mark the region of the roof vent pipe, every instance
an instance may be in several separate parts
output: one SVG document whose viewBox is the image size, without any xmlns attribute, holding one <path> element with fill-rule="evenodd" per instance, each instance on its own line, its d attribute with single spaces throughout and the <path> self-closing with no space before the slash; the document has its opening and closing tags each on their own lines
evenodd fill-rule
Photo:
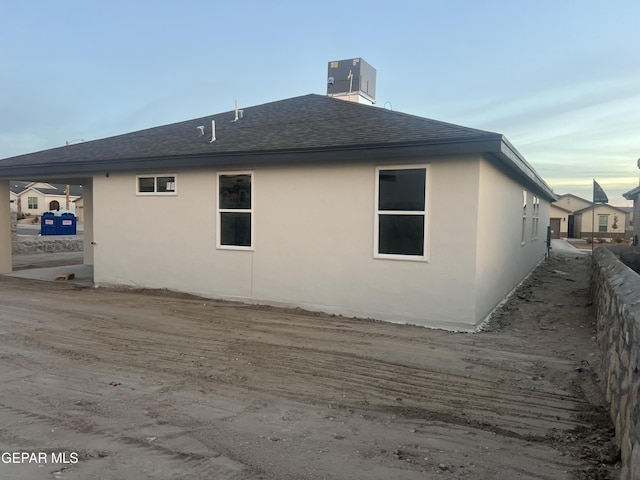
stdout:
<svg viewBox="0 0 640 480">
<path fill-rule="evenodd" d="M 238 120 L 243 118 L 243 111 L 241 108 L 239 111 L 238 107 L 237 98 L 235 101 L 235 117 L 233 121 L 231 122 L 237 122 Z"/>
<path fill-rule="evenodd" d="M 212 120 L 212 139 L 211 137 L 210 143 L 212 143 L 216 141 L 215 128 L 215 120 Z"/>
</svg>

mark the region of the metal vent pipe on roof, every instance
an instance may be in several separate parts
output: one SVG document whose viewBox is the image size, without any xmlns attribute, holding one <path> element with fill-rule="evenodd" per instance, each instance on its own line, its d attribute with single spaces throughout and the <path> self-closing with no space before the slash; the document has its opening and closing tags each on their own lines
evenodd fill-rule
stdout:
<svg viewBox="0 0 640 480">
<path fill-rule="evenodd" d="M 212 139 L 211 137 L 210 143 L 212 143 L 216 141 L 215 128 L 215 120 L 212 120 Z"/>
</svg>

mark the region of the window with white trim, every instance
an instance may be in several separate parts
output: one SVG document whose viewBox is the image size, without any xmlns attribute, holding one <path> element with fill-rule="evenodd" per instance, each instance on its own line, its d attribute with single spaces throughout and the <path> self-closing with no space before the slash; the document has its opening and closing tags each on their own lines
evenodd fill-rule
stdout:
<svg viewBox="0 0 640 480">
<path fill-rule="evenodd" d="M 136 195 L 177 195 L 177 178 L 175 174 L 164 174 L 162 175 L 136 175 Z"/>
<path fill-rule="evenodd" d="M 526 230 L 527 208 L 527 191 L 523 189 L 523 197 L 522 220 L 522 226 L 521 245 L 525 245 L 526 239 Z"/>
<path fill-rule="evenodd" d="M 380 167 L 376 168 L 376 200 L 374 255 L 380 258 L 410 259 L 421 260 L 426 259 L 427 229 L 426 205 L 427 181 L 427 166 L 422 166 L 400 166 Z"/>
<path fill-rule="evenodd" d="M 28 209 L 38 209 L 38 197 L 28 197 Z"/>
<path fill-rule="evenodd" d="M 217 181 L 218 201 L 217 226 L 217 247 L 242 250 L 252 250 L 253 243 L 253 172 L 248 172 L 218 173 Z"/>
<path fill-rule="evenodd" d="M 539 202 L 539 198 L 534 195 L 532 201 L 532 222 L 531 229 L 532 233 L 531 237 L 532 241 L 537 241 L 538 220 Z"/>
<path fill-rule="evenodd" d="M 534 201 L 535 203 L 533 207 L 534 213 L 533 212 L 534 217 L 535 217 L 533 221 L 535 222 L 534 236 L 534 240 L 538 240 L 538 231 L 540 224 L 540 198 L 538 197 L 534 197 Z"/>
</svg>

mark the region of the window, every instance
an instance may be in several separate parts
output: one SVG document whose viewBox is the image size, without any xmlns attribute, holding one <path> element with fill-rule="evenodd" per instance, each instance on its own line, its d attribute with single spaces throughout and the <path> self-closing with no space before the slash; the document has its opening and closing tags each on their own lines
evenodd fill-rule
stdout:
<svg viewBox="0 0 640 480">
<path fill-rule="evenodd" d="M 177 193 L 176 186 L 176 175 L 138 175 L 136 178 L 136 191 L 138 195 L 174 195 Z"/>
<path fill-rule="evenodd" d="M 521 245 L 525 245 L 526 239 L 525 241 L 526 230 L 527 208 L 527 191 L 523 189 L 523 199 L 522 220 L 522 228 L 521 241 Z"/>
<path fill-rule="evenodd" d="M 426 166 L 399 166 L 397 167 L 381 167 L 377 168 L 375 235 L 374 249 L 375 257 L 405 259 L 426 259 L 426 190 L 427 170 Z"/>
<path fill-rule="evenodd" d="M 607 232 L 608 222 L 608 215 L 598 215 L 598 219 L 599 223 L 598 232 Z"/>
<path fill-rule="evenodd" d="M 539 211 L 539 199 L 537 196 L 533 196 L 533 203 L 532 207 L 533 207 L 532 230 L 532 241 L 536 241 L 538 238 Z"/>
<path fill-rule="evenodd" d="M 28 197 L 28 209 L 38 209 L 38 197 Z"/>
<path fill-rule="evenodd" d="M 218 195 L 217 244 L 218 248 L 225 248 L 250 250 L 253 246 L 253 202 L 252 181 L 253 174 L 249 172 L 241 172 L 237 173 L 218 173 Z"/>
</svg>

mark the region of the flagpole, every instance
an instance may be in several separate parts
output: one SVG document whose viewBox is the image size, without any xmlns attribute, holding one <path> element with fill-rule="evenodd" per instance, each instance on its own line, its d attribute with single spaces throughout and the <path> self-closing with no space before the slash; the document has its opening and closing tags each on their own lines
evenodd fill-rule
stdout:
<svg viewBox="0 0 640 480">
<path fill-rule="evenodd" d="M 593 188 L 592 211 L 592 253 L 593 251 L 593 247 L 595 228 L 595 206 L 597 203 L 601 203 L 608 204 L 609 200 L 606 194 L 600 185 L 593 178 Z M 606 226 L 605 229 L 606 232 Z"/>
</svg>

